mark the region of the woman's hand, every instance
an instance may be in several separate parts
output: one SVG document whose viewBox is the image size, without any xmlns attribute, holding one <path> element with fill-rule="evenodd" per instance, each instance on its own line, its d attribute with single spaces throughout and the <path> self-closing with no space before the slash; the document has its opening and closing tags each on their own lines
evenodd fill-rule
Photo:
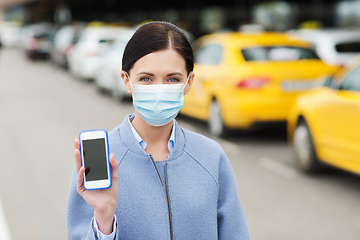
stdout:
<svg viewBox="0 0 360 240">
<path fill-rule="evenodd" d="M 78 174 L 77 179 L 77 190 L 78 194 L 82 196 L 87 203 L 94 208 L 94 215 L 98 225 L 99 230 L 104 234 L 109 235 L 113 230 L 113 225 L 116 207 L 117 205 L 117 181 L 118 177 L 117 170 L 117 162 L 116 162 L 113 154 L 110 154 L 110 159 L 112 179 L 112 185 L 109 189 L 91 190 L 86 190 L 83 185 L 83 179 L 85 168 L 81 167 L 80 150 L 80 145 L 79 140 L 75 139 L 74 141 L 75 151 L 74 149 L 75 157 L 75 162 L 76 170 Z"/>
</svg>

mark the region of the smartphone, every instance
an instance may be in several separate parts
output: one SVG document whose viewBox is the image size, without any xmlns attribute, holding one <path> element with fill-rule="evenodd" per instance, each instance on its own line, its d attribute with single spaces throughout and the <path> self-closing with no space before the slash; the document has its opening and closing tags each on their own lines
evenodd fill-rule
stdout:
<svg viewBox="0 0 360 240">
<path fill-rule="evenodd" d="M 83 181 L 84 188 L 88 190 L 103 189 L 108 188 L 112 185 L 111 176 L 111 170 L 109 158 L 109 153 L 108 134 L 106 130 L 102 129 L 97 129 L 95 130 L 89 130 L 83 131 L 79 134 L 80 148 L 81 164 L 85 167 L 85 171 Z"/>
</svg>

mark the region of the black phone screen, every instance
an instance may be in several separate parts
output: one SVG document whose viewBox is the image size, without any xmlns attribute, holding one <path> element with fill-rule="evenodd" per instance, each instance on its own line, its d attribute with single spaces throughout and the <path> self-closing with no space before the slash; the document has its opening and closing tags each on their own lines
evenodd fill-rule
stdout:
<svg viewBox="0 0 360 240">
<path fill-rule="evenodd" d="M 105 139 L 101 138 L 100 139 L 84 140 L 82 141 L 85 170 L 85 177 L 86 181 L 91 181 L 108 179 L 107 164 Z"/>
</svg>

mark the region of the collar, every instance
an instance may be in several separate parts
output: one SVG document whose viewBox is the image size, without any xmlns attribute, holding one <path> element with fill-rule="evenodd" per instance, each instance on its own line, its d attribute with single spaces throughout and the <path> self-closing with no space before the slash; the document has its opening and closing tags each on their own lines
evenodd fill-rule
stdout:
<svg viewBox="0 0 360 240">
<path fill-rule="evenodd" d="M 143 150 L 145 150 L 147 146 L 147 144 L 141 137 L 138 133 L 133 126 L 131 122 L 134 118 L 134 114 L 132 114 L 127 117 L 128 123 L 130 127 L 131 131 L 135 138 L 138 143 Z M 172 130 L 169 141 L 168 142 L 168 149 L 170 153 L 169 156 L 173 150 L 175 145 L 175 120 L 173 120 L 173 125 Z"/>
<path fill-rule="evenodd" d="M 140 156 L 147 157 L 150 155 L 146 153 L 139 144 L 134 135 L 132 132 L 130 124 L 128 119 L 132 115 L 127 115 L 129 116 L 126 116 L 122 123 L 117 129 L 119 140 L 128 150 Z M 176 120 L 174 120 L 174 124 L 173 129 L 175 129 L 174 134 L 174 142 L 176 142 L 176 144 L 174 144 L 174 148 L 171 153 L 168 159 L 169 160 L 173 160 L 179 157 L 183 152 L 185 144 L 185 135 L 183 131 L 178 124 Z"/>
</svg>

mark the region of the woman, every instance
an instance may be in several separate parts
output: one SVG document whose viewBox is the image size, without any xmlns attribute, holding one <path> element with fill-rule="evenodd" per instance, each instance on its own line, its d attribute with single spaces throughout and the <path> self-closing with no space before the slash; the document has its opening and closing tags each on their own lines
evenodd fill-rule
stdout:
<svg viewBox="0 0 360 240">
<path fill-rule="evenodd" d="M 227 240 L 238 239 L 248 239 L 248 232 L 244 215 L 237 193 L 236 182 L 229 161 L 220 146 L 215 142 L 203 136 L 181 128 L 174 119 L 183 105 L 183 98 L 190 90 L 194 77 L 193 69 L 194 61 L 191 47 L 184 33 L 174 25 L 164 22 L 150 22 L 140 27 L 129 41 L 124 52 L 122 66 L 122 75 L 127 91 L 132 94 L 135 113 L 125 118 L 122 124 L 109 132 L 110 152 L 113 184 L 110 189 L 85 191 L 82 184 L 84 169 L 80 164 L 79 141 L 75 139 L 75 167 L 70 188 L 67 213 L 67 230 L 69 239 L 129 239 L 133 240 L 150 239 L 162 240 L 169 239 L 202 239 L 206 240 L 219 239 Z"/>
</svg>

